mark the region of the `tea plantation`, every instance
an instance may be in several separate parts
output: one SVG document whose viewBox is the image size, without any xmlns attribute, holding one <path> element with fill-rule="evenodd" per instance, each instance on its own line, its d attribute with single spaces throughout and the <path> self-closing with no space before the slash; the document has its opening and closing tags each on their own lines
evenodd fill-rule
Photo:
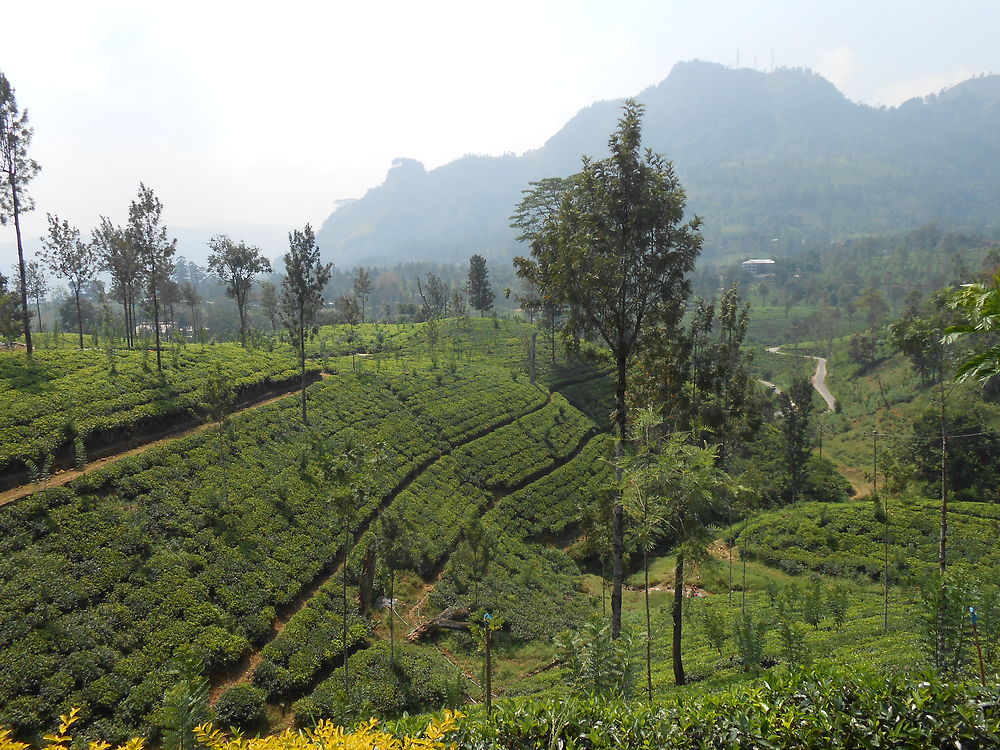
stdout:
<svg viewBox="0 0 1000 750">
<path fill-rule="evenodd" d="M 194 656 L 213 715 L 252 734 L 383 717 L 388 733 L 413 736 L 428 726 L 427 712 L 460 706 L 466 717 L 449 716 L 447 740 L 463 747 L 695 747 L 926 746 L 988 747 L 997 736 L 995 688 L 969 685 L 976 673 L 969 636 L 959 615 L 960 646 L 947 674 L 956 682 L 920 681 L 931 667 L 926 583 L 937 567 L 938 503 L 911 490 L 879 507 L 869 499 L 805 501 L 777 508 L 754 508 L 752 487 L 708 529 L 703 552 L 690 556 L 682 616 L 688 684 L 677 688 L 671 671 L 674 538 L 665 534 L 649 554 L 649 679 L 656 700 L 645 704 L 647 617 L 642 556 L 630 536 L 622 640 L 607 636 L 608 554 L 600 545 L 615 479 L 611 423 L 615 395 L 606 360 L 589 346 L 571 354 L 532 325 L 506 320 L 452 319 L 423 324 L 323 326 L 309 342 L 308 425 L 295 394 L 230 414 L 217 425 L 115 461 L 57 488 L 36 484 L 28 495 L 0 508 L 0 723 L 32 742 L 55 728 L 58 715 L 80 708 L 72 733 L 78 740 L 156 738 L 171 720 L 164 698 L 188 681 L 178 663 Z M 162 379 L 141 352 L 41 350 L 30 365 L 15 353 L 0 354 L 2 467 L 23 469 L 49 455 L 153 428 L 167 430 L 206 418 L 224 382 L 228 406 L 293 385 L 299 372 L 289 351 L 187 346 L 168 352 Z M 979 603 L 985 668 L 992 686 L 1000 658 L 1000 607 L 995 592 L 1000 514 L 992 503 L 963 500 L 950 504 L 951 562 L 970 582 L 955 595 Z M 500 626 L 492 642 L 494 716 L 484 716 L 483 633 L 468 627 L 485 608 Z M 798 371 L 792 356 L 767 355 L 760 360 L 783 385 Z M 889 607 L 882 589 L 888 538 Z M 391 550 L 385 533 L 391 518 L 398 535 Z M 228 747 L 220 735 L 204 735 L 209 746 Z"/>
</svg>

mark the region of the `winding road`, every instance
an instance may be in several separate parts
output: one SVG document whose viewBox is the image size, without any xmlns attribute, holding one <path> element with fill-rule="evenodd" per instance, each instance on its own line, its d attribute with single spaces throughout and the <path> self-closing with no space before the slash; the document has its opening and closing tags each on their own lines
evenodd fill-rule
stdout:
<svg viewBox="0 0 1000 750">
<path fill-rule="evenodd" d="M 827 406 L 827 411 L 831 412 L 835 411 L 836 405 L 836 399 L 829 390 L 826 385 L 827 360 L 825 358 L 809 355 L 798 355 L 780 351 L 780 346 L 774 346 L 767 349 L 768 352 L 788 356 L 799 356 L 815 360 L 816 364 L 815 372 L 811 378 L 811 382 L 814 388 L 824 400 Z M 772 382 L 760 381 L 777 392 L 781 391 Z"/>
</svg>

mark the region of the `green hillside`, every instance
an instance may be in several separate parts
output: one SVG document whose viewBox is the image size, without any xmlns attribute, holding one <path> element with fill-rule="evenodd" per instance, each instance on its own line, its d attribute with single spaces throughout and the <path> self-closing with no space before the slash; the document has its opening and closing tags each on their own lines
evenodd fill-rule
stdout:
<svg viewBox="0 0 1000 750">
<path fill-rule="evenodd" d="M 601 644 L 608 603 L 606 577 L 586 510 L 604 506 L 613 482 L 610 376 L 600 354 L 572 355 L 525 322 L 484 319 L 450 319 L 421 324 L 325 326 L 309 341 L 310 369 L 326 374 L 307 388 L 310 424 L 303 426 L 294 394 L 231 414 L 223 423 L 116 460 L 57 488 L 40 485 L 0 510 L 0 654 L 0 722 L 27 739 L 52 728 L 53 717 L 80 706 L 75 736 L 119 741 L 138 733 L 155 737 L 165 721 L 163 698 L 177 683 L 176 656 L 193 653 L 203 666 L 215 711 L 254 732 L 311 726 L 324 718 L 348 724 L 368 716 L 397 717 L 458 705 L 472 714 L 455 737 L 502 743 L 540 731 L 540 707 L 592 692 L 578 669 Z M 767 510 L 758 506 L 782 480 L 775 402 L 764 399 L 762 436 L 734 461 L 736 480 L 762 482 L 715 521 L 707 554 L 693 561 L 683 602 L 685 686 L 676 688 L 670 665 L 674 556 L 672 536 L 662 539 L 650 557 L 651 683 L 661 712 L 682 705 L 722 726 L 731 701 L 776 701 L 795 684 L 814 684 L 819 706 L 846 680 L 871 700 L 891 701 L 908 690 L 906 678 L 929 666 L 922 587 L 936 568 L 937 504 L 915 481 L 888 501 L 890 607 L 886 628 L 884 607 L 885 517 L 869 498 L 840 503 L 816 483 L 814 499 Z M 840 404 L 838 413 L 820 414 L 824 454 L 863 484 L 867 430 L 897 414 L 901 431 L 934 396 L 896 355 L 863 370 L 847 356 L 848 339 L 837 339 L 830 362 L 830 384 Z M 993 675 L 1000 652 L 993 607 L 997 566 L 992 541 L 1000 521 L 992 503 L 961 499 L 951 503 L 951 562 L 976 582 L 986 663 Z M 187 346 L 166 371 L 166 384 L 183 383 L 193 403 L 221 359 L 232 384 L 273 383 L 286 354 Z M 631 546 L 624 603 L 625 651 L 598 659 L 626 670 L 613 696 L 645 694 L 645 604 L 641 555 Z M 111 376 L 103 352 L 52 351 L 35 358 L 63 379 L 90 378 L 94 405 L 102 384 L 130 376 L 153 396 L 166 386 L 142 368 L 142 353 L 123 354 Z M 504 624 L 494 643 L 493 693 L 502 702 L 494 722 L 482 718 L 482 655 L 477 637 L 460 628 L 405 637 L 442 614 L 483 607 Z M 758 374 L 786 389 L 813 366 L 809 346 L 754 354 Z M 634 702 L 595 707 L 571 701 L 565 721 L 627 721 L 653 736 L 665 729 Z M 346 495 L 337 470 L 352 449 L 371 462 L 363 494 Z M 389 593 L 385 522 L 399 526 L 398 551 L 393 553 L 394 606 L 390 612 L 376 601 Z M 45 400 L 54 420 L 71 420 L 82 402 Z M 528 344 L 534 334 L 537 346 L 531 383 Z M 393 731 L 412 732 L 416 721 L 403 718 Z M 619 737 L 581 746 L 625 746 Z M 352 696 L 344 693 L 345 651 Z M 749 708 L 746 723 L 764 721 Z M 355 498 L 346 515 L 341 498 Z"/>
</svg>

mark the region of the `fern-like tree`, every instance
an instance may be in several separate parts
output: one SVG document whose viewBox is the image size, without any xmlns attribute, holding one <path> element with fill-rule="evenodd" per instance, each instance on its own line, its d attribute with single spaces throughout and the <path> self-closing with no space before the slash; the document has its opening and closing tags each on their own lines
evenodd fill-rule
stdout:
<svg viewBox="0 0 1000 750">
<path fill-rule="evenodd" d="M 692 271 L 702 243 L 699 218 L 685 222 L 685 194 L 669 160 L 641 146 L 642 106 L 629 99 L 609 141 L 610 157 L 595 161 L 584 157 L 582 170 L 568 179 L 547 179 L 533 185 L 518 207 L 512 222 L 531 249 L 531 258 L 515 258 L 518 275 L 536 285 L 541 296 L 566 305 L 569 311 L 565 325 L 566 331 L 591 330 L 608 345 L 616 364 L 616 458 L 622 459 L 628 439 L 627 395 L 629 362 L 643 348 L 651 330 L 678 325 L 689 290 L 688 272 Z M 617 637 L 621 628 L 625 518 L 620 495 L 613 507 L 613 543 L 612 634 Z M 617 484 L 621 485 L 620 464 L 616 464 Z"/>
<path fill-rule="evenodd" d="M 26 192 L 27 183 L 39 172 L 38 163 L 28 157 L 28 148 L 34 131 L 28 124 L 28 113 L 19 111 L 13 89 L 4 74 L 0 71 L 0 177 L 6 183 L 0 191 L 0 225 L 4 225 L 11 219 L 14 225 L 18 257 L 20 300 L 19 308 L 27 353 L 30 358 L 33 352 L 28 304 L 27 277 L 20 223 L 20 215 L 34 207 L 34 202 Z"/>
<path fill-rule="evenodd" d="M 225 235 L 215 235 L 208 243 L 211 251 L 208 258 L 209 269 L 226 287 L 226 294 L 236 302 L 239 314 L 241 347 L 246 348 L 246 310 L 255 277 L 262 273 L 271 273 L 271 263 L 264 257 L 260 248 L 235 241 Z"/>
<path fill-rule="evenodd" d="M 394 589 L 395 573 L 406 564 L 407 556 L 407 550 L 404 537 L 405 528 L 403 519 L 398 512 L 390 508 L 382 514 L 379 525 L 379 537 L 378 542 L 388 582 L 388 604 L 390 639 L 390 666 L 395 669 L 394 632 L 395 607 Z"/>
<path fill-rule="evenodd" d="M 975 283 L 963 285 L 948 296 L 946 304 L 964 317 L 963 321 L 946 329 L 946 341 L 950 343 L 967 336 L 973 336 L 977 341 L 976 352 L 958 365 L 955 376 L 958 381 L 973 379 L 983 383 L 1000 374 L 1000 301 L 1000 270 L 989 283 Z"/>
<path fill-rule="evenodd" d="M 80 300 L 83 284 L 93 278 L 98 266 L 98 259 L 92 245 L 81 240 L 80 230 L 70 225 L 65 219 L 61 221 L 54 214 L 47 214 L 49 229 L 48 236 L 41 238 L 43 249 L 41 254 L 43 259 L 56 276 L 67 280 L 75 298 L 77 323 L 80 349 L 84 349 L 83 334 L 83 319 Z"/>
<path fill-rule="evenodd" d="M 289 235 L 290 251 L 284 255 L 285 275 L 282 281 L 281 309 L 283 322 L 297 351 L 300 364 L 301 382 L 301 403 L 303 423 L 308 424 L 307 405 L 306 401 L 305 346 L 306 339 L 315 323 L 316 316 L 323 304 L 323 290 L 330 278 L 333 263 L 321 264 L 319 250 L 315 242 L 315 235 L 310 225 L 306 224 L 303 230 L 293 230 Z"/>
<path fill-rule="evenodd" d="M 725 494 L 733 491 L 730 480 L 717 466 L 717 448 L 701 447 L 687 442 L 688 434 L 674 433 L 665 439 L 655 440 L 646 436 L 642 452 L 621 461 L 623 474 L 628 477 L 629 492 L 641 492 L 651 497 L 661 497 L 662 515 L 669 536 L 675 545 L 672 660 L 675 680 L 678 685 L 684 684 L 686 679 L 682 661 L 683 595 L 685 580 L 685 565 L 688 560 L 701 560 L 711 539 L 707 524 L 725 507 Z M 647 417 L 639 423 L 645 422 L 651 434 L 655 419 Z"/>
<path fill-rule="evenodd" d="M 165 281 L 173 270 L 173 256 L 176 250 L 176 240 L 168 238 L 166 227 L 162 225 L 162 217 L 163 205 L 150 188 L 141 183 L 137 199 L 132 201 L 129 208 L 128 241 L 132 243 L 144 268 L 150 296 L 150 304 L 153 314 L 155 343 L 158 372 L 162 372 L 160 322 L 160 306 L 159 291 Z"/>
<path fill-rule="evenodd" d="M 652 703 L 651 650 L 651 621 L 649 595 L 649 554 L 660 540 L 666 529 L 666 506 L 654 483 L 650 483 L 647 469 L 657 459 L 652 452 L 655 447 L 653 437 L 662 420 L 651 410 L 643 410 L 638 413 L 633 426 L 636 437 L 637 453 L 625 459 L 623 478 L 622 497 L 626 515 L 630 523 L 630 536 L 642 552 L 646 630 L 645 646 L 647 698 Z"/>
<path fill-rule="evenodd" d="M 170 668 L 170 674 L 175 680 L 173 686 L 164 693 L 162 712 L 163 740 L 163 750 L 195 750 L 199 745 L 195 735 L 195 728 L 209 721 L 209 683 L 203 672 L 203 666 L 200 659 L 190 652 L 184 652 L 177 657 Z"/>
</svg>

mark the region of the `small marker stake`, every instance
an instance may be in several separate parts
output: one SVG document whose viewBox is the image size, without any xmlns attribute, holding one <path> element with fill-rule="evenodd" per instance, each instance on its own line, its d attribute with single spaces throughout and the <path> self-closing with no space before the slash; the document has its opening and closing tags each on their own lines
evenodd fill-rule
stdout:
<svg viewBox="0 0 1000 750">
<path fill-rule="evenodd" d="M 981 683 L 985 687 L 986 683 L 984 665 L 982 651 L 977 627 L 978 617 L 974 606 L 969 606 L 968 609 L 970 617 L 975 644 L 977 650 Z"/>
</svg>

